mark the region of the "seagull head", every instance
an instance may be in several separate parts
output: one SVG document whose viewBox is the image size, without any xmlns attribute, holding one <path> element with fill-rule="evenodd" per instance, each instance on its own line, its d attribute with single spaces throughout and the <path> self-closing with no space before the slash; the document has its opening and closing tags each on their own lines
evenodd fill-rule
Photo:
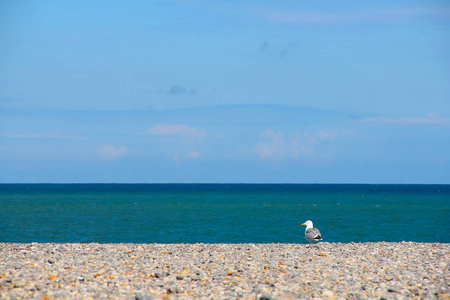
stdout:
<svg viewBox="0 0 450 300">
<path fill-rule="evenodd" d="M 305 222 L 300 225 L 304 225 L 308 227 L 306 228 L 312 228 L 313 226 L 313 225 L 312 221 L 309 220 Z"/>
</svg>

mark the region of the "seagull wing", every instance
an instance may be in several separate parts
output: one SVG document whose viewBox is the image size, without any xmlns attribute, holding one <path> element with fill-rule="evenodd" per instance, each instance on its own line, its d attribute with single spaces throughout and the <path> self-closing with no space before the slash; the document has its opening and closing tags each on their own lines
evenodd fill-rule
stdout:
<svg viewBox="0 0 450 300">
<path fill-rule="evenodd" d="M 310 240 L 308 241 L 317 240 L 322 240 L 322 238 L 320 232 L 317 228 L 310 228 L 306 230 L 305 235 L 306 239 Z"/>
</svg>

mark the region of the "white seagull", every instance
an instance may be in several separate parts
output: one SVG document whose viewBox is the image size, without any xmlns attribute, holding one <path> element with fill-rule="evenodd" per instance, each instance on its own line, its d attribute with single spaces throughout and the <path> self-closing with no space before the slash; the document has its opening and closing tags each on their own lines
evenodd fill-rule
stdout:
<svg viewBox="0 0 450 300">
<path fill-rule="evenodd" d="M 306 226 L 305 234 L 305 238 L 309 241 L 311 248 L 311 241 L 314 240 L 316 244 L 318 240 L 322 240 L 321 234 L 319 230 L 318 229 L 313 227 L 313 225 L 312 221 L 309 220 L 304 223 L 300 224 Z"/>
</svg>

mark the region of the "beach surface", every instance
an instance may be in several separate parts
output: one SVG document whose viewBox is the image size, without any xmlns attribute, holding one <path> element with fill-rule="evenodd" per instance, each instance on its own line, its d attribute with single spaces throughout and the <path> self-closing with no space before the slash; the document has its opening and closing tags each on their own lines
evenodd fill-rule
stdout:
<svg viewBox="0 0 450 300">
<path fill-rule="evenodd" d="M 374 243 L 323 243 L 311 248 L 306 244 L 100 244 L 96 243 L 80 244 L 68 243 L 62 244 L 40 243 L 0 243 L 0 299 L 309 299 L 314 298 L 333 299 L 450 299 L 450 244 L 405 242 L 397 243 L 378 242 Z"/>
</svg>

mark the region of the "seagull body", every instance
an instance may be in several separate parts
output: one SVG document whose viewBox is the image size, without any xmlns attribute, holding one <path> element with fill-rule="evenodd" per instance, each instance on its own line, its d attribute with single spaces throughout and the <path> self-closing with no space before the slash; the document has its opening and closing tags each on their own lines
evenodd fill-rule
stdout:
<svg viewBox="0 0 450 300">
<path fill-rule="evenodd" d="M 300 224 L 306 226 L 305 233 L 305 238 L 309 241 L 310 245 L 310 247 L 312 246 L 310 242 L 314 240 L 316 244 L 318 242 L 316 241 L 322 240 L 321 234 L 319 230 L 318 229 L 313 227 L 313 225 L 312 221 L 309 220 L 304 223 Z"/>
</svg>

